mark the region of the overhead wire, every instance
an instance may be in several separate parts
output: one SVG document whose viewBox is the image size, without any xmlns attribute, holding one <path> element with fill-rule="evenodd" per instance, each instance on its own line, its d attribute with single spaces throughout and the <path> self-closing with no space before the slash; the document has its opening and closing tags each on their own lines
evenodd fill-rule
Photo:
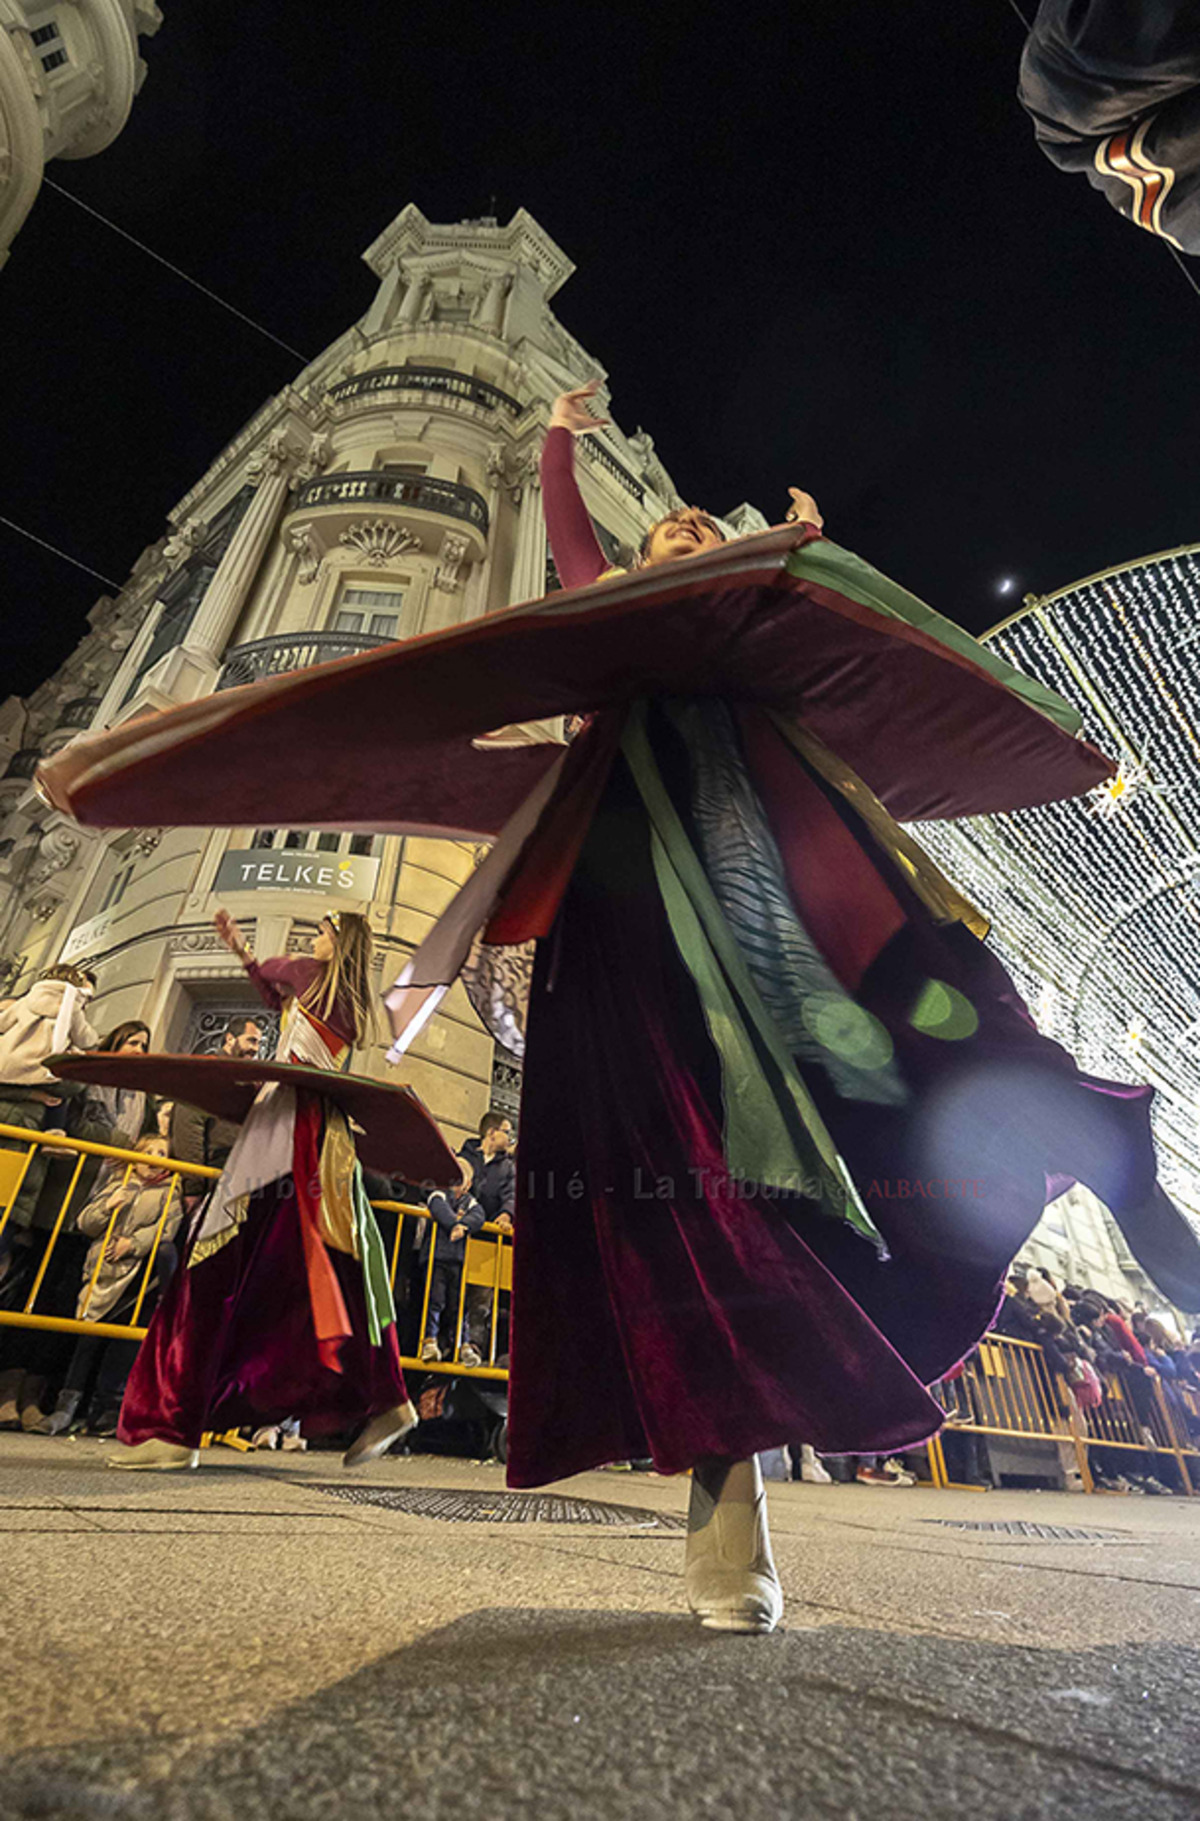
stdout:
<svg viewBox="0 0 1200 1821">
<path fill-rule="evenodd" d="M 192 276 L 43 172 L 41 183 L 78 207 L 213 302 L 306 366 L 310 363 L 310 358 L 203 283 Z M 122 585 L 5 515 L 0 514 L 0 523 L 16 533 L 119 592 Z"/>
<path fill-rule="evenodd" d="M 47 176 L 43 176 L 43 183 L 127 241 L 212 301 L 307 366 L 311 359 L 285 341 L 207 286 L 193 277 L 176 264 L 156 252 L 137 237 L 124 229 L 66 188 Z"/>
<path fill-rule="evenodd" d="M 67 553 L 54 544 L 32 532 L 7 516 L 0 514 L 0 523 L 17 533 L 31 542 L 51 552 L 66 562 L 103 582 L 108 586 L 119 592 L 122 585 Z"/>
</svg>

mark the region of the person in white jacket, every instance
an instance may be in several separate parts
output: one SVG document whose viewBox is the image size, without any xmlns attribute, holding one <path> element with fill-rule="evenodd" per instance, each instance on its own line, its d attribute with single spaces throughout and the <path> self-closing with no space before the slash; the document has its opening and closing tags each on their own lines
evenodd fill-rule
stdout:
<svg viewBox="0 0 1200 1821">
<path fill-rule="evenodd" d="M 96 1049 L 101 1039 L 84 1014 L 95 987 L 93 975 L 61 963 L 46 970 L 26 994 L 0 1007 L 0 1123 L 33 1131 L 55 1129 L 57 1122 L 50 1117 L 69 1092 L 45 1067 L 46 1058 L 62 1051 Z M 48 1159 L 42 1151 L 32 1161 L 0 1235 L 0 1284 L 11 1260 L 14 1242 L 26 1239 Z M 23 1150 L 17 1140 L 0 1138 L 3 1149 Z M 0 1200 L 0 1221 L 7 1210 Z"/>
</svg>

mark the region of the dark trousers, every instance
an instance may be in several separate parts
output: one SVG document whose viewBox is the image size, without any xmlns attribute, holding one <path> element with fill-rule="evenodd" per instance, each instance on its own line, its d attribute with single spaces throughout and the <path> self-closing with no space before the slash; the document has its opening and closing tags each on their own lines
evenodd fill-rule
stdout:
<svg viewBox="0 0 1200 1821">
<path fill-rule="evenodd" d="M 103 1416 L 119 1410 L 126 1384 L 141 1345 L 138 1340 L 118 1340 L 96 1336 L 85 1336 L 77 1341 L 62 1384 L 62 1391 L 84 1394 L 94 1370 L 96 1375 L 90 1403 L 96 1414 Z M 139 1324 L 147 1324 L 164 1286 L 171 1277 L 178 1261 L 177 1249 L 173 1243 L 160 1243 L 155 1263 L 155 1276 L 139 1312 Z M 129 1322 L 136 1304 L 141 1277 L 140 1271 L 133 1286 L 103 1318 L 107 1322 L 117 1324 Z"/>
<path fill-rule="evenodd" d="M 457 1323 L 462 1271 L 462 1260 L 436 1261 L 433 1269 L 425 1327 L 425 1338 L 437 1338 L 443 1334 L 448 1341 L 453 1340 Z"/>
<path fill-rule="evenodd" d="M 1022 60 L 1019 98 L 1034 120 L 1037 139 L 1044 153 L 1063 170 L 1082 172 L 1120 213 L 1194 254 L 1200 251 L 1200 49 L 1190 0 L 1082 0 L 1042 0 Z"/>
</svg>

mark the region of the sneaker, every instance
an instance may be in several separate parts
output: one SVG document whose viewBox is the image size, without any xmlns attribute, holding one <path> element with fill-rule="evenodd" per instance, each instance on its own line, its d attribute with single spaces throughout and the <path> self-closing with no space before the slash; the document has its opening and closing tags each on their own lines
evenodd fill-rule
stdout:
<svg viewBox="0 0 1200 1821">
<path fill-rule="evenodd" d="M 461 1347 L 459 1355 L 459 1363 L 468 1369 L 472 1369 L 482 1366 L 483 1362 L 481 1353 L 477 1347 L 468 1342 Z"/>
<path fill-rule="evenodd" d="M 911 1486 L 917 1483 L 916 1475 L 909 1472 L 902 1461 L 896 1458 L 888 1458 L 884 1464 L 884 1470 L 890 1474 L 902 1484 Z"/>
<path fill-rule="evenodd" d="M 278 1447 L 280 1439 L 280 1432 L 278 1426 L 269 1425 L 256 1429 L 251 1438 L 251 1449 L 256 1450 L 273 1450 Z"/>
<path fill-rule="evenodd" d="M 280 1444 L 281 1452 L 295 1452 L 306 1451 L 308 1447 L 307 1439 L 298 1433 L 284 1433 Z"/>
<path fill-rule="evenodd" d="M 832 1476 L 818 1459 L 811 1445 L 801 1445 L 801 1459 L 800 1478 L 803 1483 L 833 1484 Z"/>
<path fill-rule="evenodd" d="M 891 1473 L 884 1469 L 861 1466 L 856 1471 L 855 1478 L 857 1482 L 875 1486 L 895 1487 L 912 1483 L 906 1476 Z"/>
<path fill-rule="evenodd" d="M 423 1341 L 420 1354 L 422 1363 L 435 1362 L 440 1362 L 442 1358 L 441 1350 L 435 1337 L 429 1336 Z"/>
</svg>

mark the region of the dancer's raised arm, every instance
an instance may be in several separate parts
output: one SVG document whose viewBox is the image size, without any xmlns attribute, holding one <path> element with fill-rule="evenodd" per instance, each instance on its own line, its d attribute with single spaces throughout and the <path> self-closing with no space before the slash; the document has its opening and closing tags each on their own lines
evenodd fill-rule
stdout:
<svg viewBox="0 0 1200 1821">
<path fill-rule="evenodd" d="M 547 532 L 553 558 L 564 587 L 571 588 L 585 586 L 596 580 L 609 566 L 597 538 L 574 477 L 573 438 L 603 426 L 610 420 L 592 417 L 587 403 L 598 388 L 597 380 L 562 394 L 555 401 L 541 462 L 542 489 Z"/>
</svg>

